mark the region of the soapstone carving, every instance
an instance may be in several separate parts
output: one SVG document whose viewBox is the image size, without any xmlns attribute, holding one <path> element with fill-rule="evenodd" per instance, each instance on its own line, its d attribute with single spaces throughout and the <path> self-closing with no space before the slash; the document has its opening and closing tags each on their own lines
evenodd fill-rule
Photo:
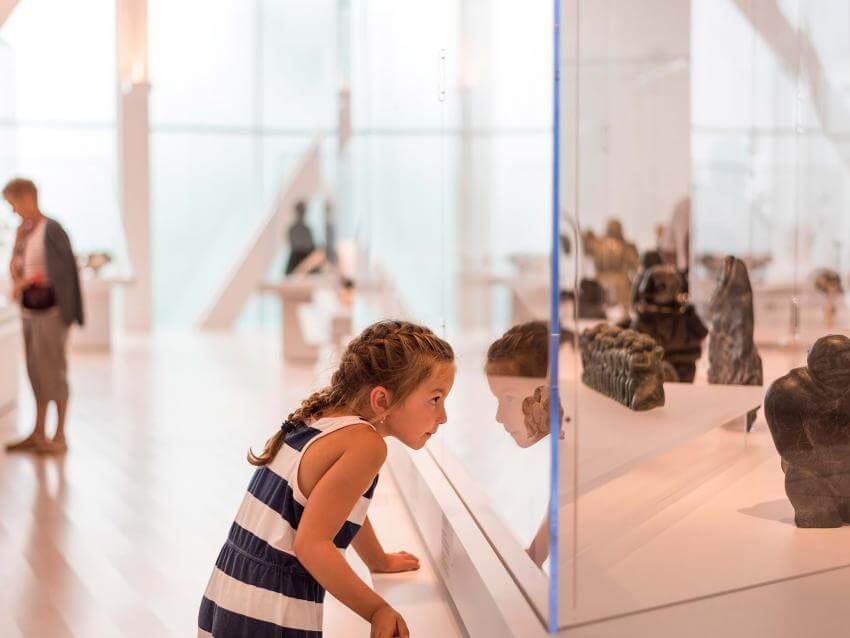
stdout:
<svg viewBox="0 0 850 638">
<path fill-rule="evenodd" d="M 598 237 L 591 231 L 583 233 L 584 252 L 593 259 L 597 279 L 605 290 L 608 304 L 614 306 L 620 306 L 627 311 L 629 306 L 632 284 L 640 263 L 638 251 L 634 243 L 629 242 L 624 238 L 621 221 L 614 219 L 608 221 L 604 237 Z"/>
<path fill-rule="evenodd" d="M 605 309 L 605 292 L 601 285 L 595 280 L 585 278 L 580 281 L 577 309 L 577 319 L 607 319 L 607 315 Z M 575 302 L 576 296 L 574 290 L 567 290 L 562 292 L 561 296 L 562 300 L 567 300 Z"/>
<path fill-rule="evenodd" d="M 702 343 L 709 332 L 684 293 L 684 282 L 681 275 L 672 265 L 653 266 L 645 272 L 638 288 L 638 297 L 635 306 L 636 315 L 631 322 L 632 329 L 650 336 L 664 349 L 664 360 L 674 367 L 680 382 L 693 382 L 696 370 L 696 361 L 700 358 L 702 351 Z"/>
<path fill-rule="evenodd" d="M 817 340 L 809 352 L 806 367 L 796 368 L 774 382 L 767 392 L 764 404 L 767 421 L 785 473 L 785 491 L 795 511 L 795 521 L 798 527 L 831 528 L 850 523 L 850 339 L 842 335 L 828 335 Z"/>
<path fill-rule="evenodd" d="M 708 381 L 712 384 L 745 385 L 763 385 L 763 370 L 762 361 L 754 341 L 754 324 L 753 295 L 747 268 L 743 261 L 729 255 L 725 260 L 719 278 L 718 284 L 710 303 L 710 316 L 711 328 L 709 346 L 709 360 Z M 758 412 L 753 410 L 747 417 L 747 429 L 749 432 Z"/>
<path fill-rule="evenodd" d="M 650 337 L 630 329 L 623 329 L 610 324 L 599 324 L 582 332 L 581 339 L 581 355 L 583 366 L 582 381 L 595 390 L 636 411 L 642 411 L 665 405 L 662 368 L 663 349 Z"/>
</svg>

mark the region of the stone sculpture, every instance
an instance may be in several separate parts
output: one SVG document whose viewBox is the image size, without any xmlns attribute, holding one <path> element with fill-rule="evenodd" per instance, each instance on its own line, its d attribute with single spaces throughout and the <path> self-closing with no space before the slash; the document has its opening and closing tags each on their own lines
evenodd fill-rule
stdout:
<svg viewBox="0 0 850 638">
<path fill-rule="evenodd" d="M 762 361 L 754 342 L 754 326 L 753 295 L 747 268 L 743 261 L 732 256 L 727 256 L 720 274 L 718 284 L 710 303 L 710 316 L 711 328 L 709 346 L 709 361 L 708 380 L 710 384 L 763 385 L 763 370 Z M 747 431 L 751 428 L 758 412 L 754 411 L 748 414 Z"/>
<path fill-rule="evenodd" d="M 663 349 L 651 338 L 635 331 L 608 324 L 599 324 L 584 331 L 581 336 L 581 355 L 583 366 L 582 381 L 590 387 L 614 399 L 633 410 L 642 411 L 662 406 L 665 402 L 662 368 Z"/>
<path fill-rule="evenodd" d="M 782 459 L 786 493 L 795 510 L 795 521 L 798 527 L 837 527 L 850 522 L 850 339 L 841 335 L 830 335 L 818 339 L 809 352 L 806 367 L 796 368 L 774 382 L 767 392 L 764 405 L 767 420 L 775 445 Z"/>
<path fill-rule="evenodd" d="M 591 230 L 584 233 L 582 238 L 585 252 L 594 262 L 597 279 L 605 290 L 608 303 L 613 306 L 620 305 L 626 312 L 628 310 L 633 279 L 639 267 L 639 255 L 635 244 L 625 240 L 621 222 L 615 219 L 608 221 L 604 237 L 597 237 Z"/>
<path fill-rule="evenodd" d="M 672 265 L 653 266 L 645 272 L 638 288 L 637 301 L 635 305 L 636 316 L 629 325 L 632 329 L 650 336 L 664 349 L 664 359 L 675 369 L 679 382 L 693 382 L 696 370 L 696 361 L 700 358 L 702 351 L 702 343 L 709 332 L 684 293 L 684 283 L 680 274 Z"/>
<path fill-rule="evenodd" d="M 605 292 L 601 285 L 596 281 L 592 279 L 583 278 L 580 283 L 577 306 L 577 319 L 606 319 L 607 315 L 605 309 Z M 567 290 L 561 292 L 561 299 L 575 302 L 576 296 L 574 290 Z"/>
<path fill-rule="evenodd" d="M 632 308 L 637 303 L 639 286 L 646 271 L 653 267 L 664 263 L 661 254 L 657 249 L 644 252 L 641 256 L 639 274 L 634 278 L 631 296 L 631 302 Z"/>
<path fill-rule="evenodd" d="M 825 325 L 829 330 L 833 327 L 840 299 L 844 292 L 843 286 L 839 275 L 836 271 L 828 269 L 821 269 L 815 272 L 814 284 L 815 289 L 822 293 L 826 298 L 823 311 Z"/>
</svg>

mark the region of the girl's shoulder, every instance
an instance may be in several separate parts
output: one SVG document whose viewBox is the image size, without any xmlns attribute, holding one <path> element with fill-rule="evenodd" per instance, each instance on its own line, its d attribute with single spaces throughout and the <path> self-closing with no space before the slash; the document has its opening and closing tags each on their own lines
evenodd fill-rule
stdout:
<svg viewBox="0 0 850 638">
<path fill-rule="evenodd" d="M 387 451 L 387 447 L 384 440 L 371 423 L 357 416 L 341 416 L 320 418 L 310 426 L 325 431 L 330 430 L 322 438 L 327 446 L 340 447 L 340 452 L 371 458 L 378 456 L 385 458 Z"/>
</svg>

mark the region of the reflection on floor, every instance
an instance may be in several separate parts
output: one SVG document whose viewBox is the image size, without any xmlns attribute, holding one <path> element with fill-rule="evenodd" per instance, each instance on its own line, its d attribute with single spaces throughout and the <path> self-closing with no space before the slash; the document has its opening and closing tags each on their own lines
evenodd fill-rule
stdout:
<svg viewBox="0 0 850 638">
<path fill-rule="evenodd" d="M 260 446 L 296 402 L 319 383 L 329 364 L 315 370 L 282 365 L 275 339 L 196 336 L 160 337 L 154 342 L 130 342 L 120 345 L 112 356 L 97 354 L 74 355 L 71 365 L 74 390 L 68 428 L 71 450 L 65 459 L 0 454 L 0 637 L 194 636 L 198 603 L 216 557 L 253 469 L 243 459 L 248 446 Z M 418 635 L 460 635 L 435 573 L 426 562 L 419 574 L 374 578 L 375 589 L 400 608 Z M 408 549 L 424 558 L 421 543 L 391 480 L 384 480 L 376 496 L 372 516 L 388 547 Z M 329 636 L 368 636 L 368 625 L 331 600 L 326 609 Z M 20 409 L 0 420 L 0 438 L 4 441 L 29 427 L 33 403 L 23 382 Z"/>
</svg>

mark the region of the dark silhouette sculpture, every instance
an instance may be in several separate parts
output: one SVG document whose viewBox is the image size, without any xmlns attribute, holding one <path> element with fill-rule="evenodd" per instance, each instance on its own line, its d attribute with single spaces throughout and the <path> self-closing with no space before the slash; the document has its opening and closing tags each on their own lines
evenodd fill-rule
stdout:
<svg viewBox="0 0 850 638">
<path fill-rule="evenodd" d="M 684 283 L 681 275 L 672 265 L 652 266 L 645 272 L 638 288 L 637 301 L 635 305 L 636 316 L 630 324 L 632 329 L 650 336 L 664 349 L 664 359 L 675 369 L 679 382 L 693 382 L 696 370 L 696 362 L 701 356 L 703 341 L 709 332 L 684 294 Z"/>
<path fill-rule="evenodd" d="M 732 256 L 727 256 L 719 277 L 718 285 L 710 302 L 710 319 L 712 327 L 710 332 L 708 381 L 712 384 L 747 385 L 763 385 L 763 370 L 762 361 L 754 342 L 754 326 L 753 295 L 747 268 L 744 262 Z M 756 409 L 747 416 L 747 430 L 750 430 L 757 414 Z"/>
<path fill-rule="evenodd" d="M 840 335 L 828 335 L 817 340 L 808 354 L 807 367 L 795 368 L 771 385 L 765 398 L 765 413 L 775 445 L 782 459 L 786 493 L 795 510 L 795 521 L 798 527 L 828 528 L 850 523 L 850 339 Z"/>
<path fill-rule="evenodd" d="M 663 406 L 665 401 L 662 368 L 663 349 L 651 338 L 635 331 L 608 324 L 599 324 L 584 331 L 581 336 L 581 354 L 583 366 L 582 381 L 590 387 L 614 399 L 633 410 L 642 411 Z"/>
</svg>

